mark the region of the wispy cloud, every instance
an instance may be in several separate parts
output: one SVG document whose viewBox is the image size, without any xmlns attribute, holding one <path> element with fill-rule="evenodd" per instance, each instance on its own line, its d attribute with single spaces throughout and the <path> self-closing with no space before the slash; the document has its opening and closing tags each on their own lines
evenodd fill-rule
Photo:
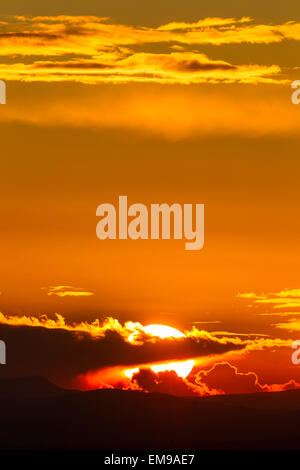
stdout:
<svg viewBox="0 0 300 470">
<path fill-rule="evenodd" d="M 73 297 L 84 296 L 90 296 L 94 295 L 94 293 L 89 291 L 86 291 L 81 288 L 76 287 L 72 286 L 49 286 L 49 287 L 42 288 L 47 291 L 47 295 L 49 296 L 56 295 L 54 296 L 64 297 L 69 296 Z"/>
<path fill-rule="evenodd" d="M 70 53 L 96 54 L 102 48 L 163 43 L 177 43 L 186 45 L 197 44 L 211 44 L 215 45 L 244 43 L 267 44 L 280 42 L 286 39 L 300 40 L 300 23 L 290 21 L 279 25 L 255 23 L 251 18 L 205 18 L 192 22 L 173 22 L 153 28 L 145 27 L 134 27 L 129 25 L 115 24 L 107 18 L 86 16 L 65 16 L 53 16 L 27 17 L 23 16 L 13 17 L 2 26 L 0 37 L 1 51 L 2 55 L 10 54 L 12 46 L 16 48 L 14 53 L 24 55 L 61 55 Z"/>
<path fill-rule="evenodd" d="M 29 64 L 19 62 L 8 64 L 0 64 L 0 74 L 3 80 L 18 80 L 27 82 L 44 81 L 42 82 L 71 81 L 88 84 L 107 83 L 126 83 L 130 82 L 172 84 L 213 83 L 284 83 L 283 77 L 277 77 L 281 71 L 279 65 L 235 65 L 225 61 L 209 59 L 205 54 L 186 52 L 170 52 L 169 54 L 133 53 L 113 57 L 110 53 L 88 58 L 78 58 L 70 60 L 36 60 Z"/>
<path fill-rule="evenodd" d="M 56 314 L 56 319 L 51 319 L 46 314 L 38 317 L 32 316 L 27 316 L 5 315 L 0 312 L 0 324 L 15 326 L 24 326 L 39 327 L 47 329 L 60 329 L 72 332 L 86 333 L 94 337 L 103 337 L 109 332 L 115 333 L 122 337 L 124 341 L 136 346 L 146 343 L 151 343 L 160 342 L 162 339 L 148 332 L 141 323 L 129 321 L 122 325 L 116 318 L 108 317 L 102 321 L 98 319 L 92 322 L 68 323 L 62 315 Z M 209 332 L 205 330 L 201 330 L 193 326 L 191 330 L 184 330 L 185 338 L 166 338 L 167 342 L 170 341 L 178 346 L 179 348 L 180 344 L 188 343 L 188 354 L 192 357 L 196 356 L 191 349 L 190 342 L 195 343 L 200 343 L 214 344 L 216 352 L 219 347 L 231 350 L 241 351 L 246 350 L 262 350 L 266 348 L 285 347 L 291 347 L 292 340 L 267 337 L 266 335 L 247 333 L 237 333 L 221 331 Z"/>
<path fill-rule="evenodd" d="M 194 328 L 185 332 L 185 337 L 161 338 L 148 333 L 142 324 L 129 321 L 123 324 L 113 318 L 91 322 L 69 323 L 61 316 L 57 315 L 55 319 L 51 319 L 46 316 L 37 317 L 23 316 L 10 316 L 0 313 L 0 329 L 2 337 L 7 338 L 12 346 L 31 344 L 24 361 L 19 357 L 15 364 L 15 373 L 31 375 L 39 373 L 52 380 L 71 386 L 80 379 L 82 388 L 130 388 L 148 391 L 158 391 L 183 395 L 202 395 L 220 393 L 240 393 L 256 391 L 268 391 L 299 387 L 298 383 L 291 381 L 285 384 L 268 386 L 261 384 L 255 372 L 242 372 L 225 361 L 233 358 L 240 360 L 251 351 L 273 350 L 277 348 L 290 348 L 292 342 L 288 340 L 238 335 L 232 336 L 226 332 L 221 336 Z M 148 369 L 152 365 L 184 360 L 192 358 L 196 360 L 195 371 L 188 380 L 179 378 L 174 371 L 159 372 L 155 374 Z M 130 378 L 124 373 L 130 367 L 140 370 Z M 206 371 L 202 370 L 206 364 L 210 366 L 217 362 L 214 367 Z"/>
<path fill-rule="evenodd" d="M 276 309 L 287 308 L 296 308 L 300 307 L 300 289 L 285 289 L 279 292 L 264 293 L 259 295 L 255 293 L 242 293 L 238 294 L 238 297 L 250 300 L 256 304 L 268 304 L 272 306 Z"/>
<path fill-rule="evenodd" d="M 259 379 L 258 375 L 254 371 L 244 372 L 240 372 L 237 367 L 227 362 L 219 362 L 214 364 L 212 368 L 208 370 L 199 372 L 196 377 L 196 383 L 200 385 L 206 385 L 210 389 L 216 389 L 221 391 L 226 394 L 239 393 L 271 392 L 276 391 L 280 391 L 300 388 L 300 384 L 296 381 L 292 379 L 285 383 L 281 384 L 262 384 Z"/>
<path fill-rule="evenodd" d="M 64 93 L 63 88 L 53 85 L 50 101 L 48 86 L 39 87 L 37 93 L 30 93 L 30 97 L 20 89 L 17 100 L 12 98 L 8 106 L 1 108 L 0 122 L 23 123 L 38 126 L 62 126 L 74 128 L 121 129 L 155 135 L 172 140 L 186 139 L 192 136 L 215 135 L 239 135 L 253 137 L 269 135 L 289 136 L 298 135 L 300 130 L 299 109 L 291 104 L 287 97 L 287 89 L 279 89 L 275 86 L 255 90 L 247 87 L 228 87 L 225 93 L 223 86 L 179 87 L 158 88 L 150 85 L 146 87 L 120 87 L 117 94 L 113 86 L 91 88 L 78 86 L 69 93 Z"/>
<path fill-rule="evenodd" d="M 296 316 L 300 315 L 300 312 L 297 312 L 291 311 L 289 312 L 276 312 L 260 313 L 257 315 L 261 316 L 277 316 L 281 317 Z"/>
<path fill-rule="evenodd" d="M 298 319 L 294 319 L 294 318 L 284 322 L 272 324 L 273 327 L 286 330 L 290 332 L 296 332 L 300 331 L 300 320 Z"/>
<path fill-rule="evenodd" d="M 0 74 L 4 80 L 39 81 L 73 81 L 92 84 L 102 82 L 139 82 L 180 83 L 184 84 L 209 82 L 242 83 L 284 83 L 280 66 L 276 64 L 232 64 L 227 61 L 209 59 L 206 55 L 188 50 L 191 46 L 206 44 L 218 46 L 224 44 L 268 44 L 280 42 L 286 39 L 300 40 L 300 24 L 291 22 L 280 25 L 255 24 L 250 18 L 205 18 L 191 23 L 181 22 L 173 22 L 154 28 L 114 24 L 106 18 L 89 16 L 25 17 L 20 16 L 11 18 L 0 26 L 0 47 L 2 59 Z M 148 51 L 149 47 L 158 44 L 171 48 L 169 52 L 161 54 Z M 172 52 L 177 45 L 181 52 Z M 5 61 L 6 56 L 10 57 L 9 62 Z M 143 48 L 147 44 L 147 53 Z M 139 51 L 134 50 L 138 45 Z"/>
</svg>

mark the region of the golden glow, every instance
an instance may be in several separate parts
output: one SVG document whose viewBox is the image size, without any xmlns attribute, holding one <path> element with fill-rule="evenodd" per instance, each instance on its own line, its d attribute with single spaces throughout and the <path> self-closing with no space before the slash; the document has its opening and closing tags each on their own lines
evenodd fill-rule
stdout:
<svg viewBox="0 0 300 470">
<path fill-rule="evenodd" d="M 185 378 L 189 375 L 192 370 L 194 366 L 195 362 L 194 360 L 189 360 L 187 361 L 170 363 L 166 364 L 155 365 L 150 368 L 156 373 L 166 371 L 175 371 L 178 376 L 184 378 Z"/>
<path fill-rule="evenodd" d="M 182 378 L 186 378 L 190 373 L 194 367 L 195 361 L 193 360 L 186 361 L 182 361 L 169 363 L 157 364 L 151 365 L 150 368 L 156 373 L 167 371 L 175 371 L 178 376 Z M 143 327 L 144 332 L 149 335 L 155 336 L 163 339 L 166 338 L 183 338 L 186 336 L 184 334 L 175 328 L 164 325 L 156 324 Z M 132 378 L 134 374 L 139 372 L 139 368 L 135 368 L 123 371 L 127 378 Z"/>
<path fill-rule="evenodd" d="M 162 338 L 173 337 L 177 338 L 184 337 L 186 336 L 183 333 L 176 329 L 168 326 L 156 324 L 152 324 L 154 325 L 149 325 L 144 327 L 143 330 L 144 330 L 146 334 L 150 334 L 150 335 Z"/>
<path fill-rule="evenodd" d="M 4 31 L 0 38 L 1 54 L 3 58 L 0 65 L 1 78 L 7 80 L 17 80 L 29 82 L 42 81 L 48 82 L 73 81 L 87 84 L 104 83 L 112 83 L 147 82 L 164 84 L 221 83 L 287 83 L 286 67 L 282 68 L 277 64 L 230 63 L 226 60 L 215 60 L 202 53 L 188 50 L 194 45 L 208 44 L 216 46 L 245 43 L 270 45 L 280 43 L 286 39 L 300 41 L 300 23 L 290 21 L 279 24 L 268 24 L 260 23 L 249 17 L 234 18 L 209 17 L 197 19 L 189 23 L 174 21 L 154 28 L 144 27 L 136 27 L 124 24 L 115 24 L 112 19 L 94 16 L 72 16 L 34 17 L 21 17 L 5 17 L 5 22 L 0 22 Z M 163 50 L 152 52 L 150 49 L 158 44 L 164 45 Z M 133 47 L 138 45 L 140 50 L 134 52 Z M 5 57 L 14 57 L 9 62 Z M 70 53 L 76 57 L 70 59 Z"/>
</svg>

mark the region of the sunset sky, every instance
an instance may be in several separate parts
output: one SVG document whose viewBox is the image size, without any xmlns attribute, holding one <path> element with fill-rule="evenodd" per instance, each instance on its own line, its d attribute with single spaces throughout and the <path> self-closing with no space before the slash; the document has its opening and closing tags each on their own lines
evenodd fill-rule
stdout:
<svg viewBox="0 0 300 470">
<path fill-rule="evenodd" d="M 12 0 L 9 5 L 0 7 L 0 78 L 7 83 L 7 104 L 0 107 L 1 174 L 0 317 L 0 339 L 9 337 L 14 344 L 24 340 L 25 345 L 35 329 L 43 335 L 74 335 L 66 325 L 77 324 L 74 330 L 84 333 L 87 344 L 90 333 L 81 323 L 110 317 L 121 323 L 106 326 L 99 336 L 109 343 L 106 331 L 119 335 L 124 354 L 113 353 L 111 344 L 100 351 L 112 360 L 92 360 L 95 345 L 86 347 L 88 360 L 64 379 L 64 371 L 49 366 L 49 376 L 65 386 L 92 371 L 109 367 L 128 365 L 157 362 L 174 359 L 202 358 L 199 337 L 209 335 L 210 356 L 198 364 L 191 387 L 199 386 L 204 393 L 220 389 L 224 392 L 269 390 L 272 384 L 300 386 L 300 368 L 291 363 L 291 341 L 300 339 L 299 237 L 300 169 L 299 153 L 300 107 L 291 103 L 291 83 L 300 77 L 300 15 L 298 1 L 293 0 L 267 5 L 257 0 L 244 2 L 213 0 L 209 2 L 168 0 L 147 2 L 113 0 L 95 1 L 44 2 Z M 205 203 L 205 245 L 202 251 L 186 251 L 182 240 L 100 240 L 96 238 L 96 207 L 102 203 L 117 204 L 119 195 L 128 195 L 128 203 Z M 165 324 L 185 332 L 186 338 L 178 339 L 179 353 L 166 353 L 161 337 L 157 342 L 157 353 L 152 352 L 153 338 L 143 337 L 141 345 L 132 345 L 125 322 L 142 324 Z M 46 314 L 53 321 L 56 313 L 65 318 L 65 323 L 52 326 L 33 322 L 27 318 Z M 237 383 L 236 387 L 226 388 L 224 383 Z M 13 375 L 8 362 L 5 374 Z M 141 351 L 135 356 L 130 350 Z M 214 382 L 214 373 L 220 378 Z"/>
</svg>

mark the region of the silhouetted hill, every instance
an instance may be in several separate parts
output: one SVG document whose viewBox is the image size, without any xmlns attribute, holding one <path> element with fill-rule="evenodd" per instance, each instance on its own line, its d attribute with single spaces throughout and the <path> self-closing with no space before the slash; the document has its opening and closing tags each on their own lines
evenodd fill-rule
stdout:
<svg viewBox="0 0 300 470">
<path fill-rule="evenodd" d="M 10 399 L 21 399 L 33 397 L 48 397 L 63 394 L 67 392 L 53 384 L 45 378 L 37 376 L 32 377 L 16 378 L 12 378 L 8 379 L 0 378 L 0 400 L 5 398 Z"/>
<path fill-rule="evenodd" d="M 0 448 L 55 449 L 103 449 L 107 450 L 138 449 L 156 450 L 163 449 L 294 449 L 300 448 L 300 391 L 293 391 L 273 393 L 261 393 L 250 395 L 225 396 L 194 398 L 181 398 L 173 396 L 129 391 L 111 390 L 99 390 L 88 392 L 64 392 L 50 396 L 28 397 L 24 399 L 0 400 L 1 417 L 0 436 Z M 20 384 L 19 390 L 25 389 Z"/>
</svg>

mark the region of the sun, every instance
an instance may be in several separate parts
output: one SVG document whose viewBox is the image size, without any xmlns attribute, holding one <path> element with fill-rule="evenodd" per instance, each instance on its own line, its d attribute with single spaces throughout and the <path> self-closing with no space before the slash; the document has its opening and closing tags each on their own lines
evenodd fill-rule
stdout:
<svg viewBox="0 0 300 470">
<path fill-rule="evenodd" d="M 173 337 L 177 338 L 186 336 L 183 333 L 176 329 L 175 328 L 164 325 L 156 324 L 152 324 L 154 325 L 148 325 L 143 328 L 146 333 L 155 336 L 162 338 Z"/>
<path fill-rule="evenodd" d="M 156 373 L 166 371 L 175 371 L 178 376 L 182 378 L 186 378 L 190 373 L 194 367 L 195 361 L 193 360 L 189 360 L 185 361 L 179 361 L 170 363 L 154 364 L 149 367 Z M 182 332 L 172 327 L 164 325 L 157 324 L 154 324 L 142 327 L 146 334 L 161 338 L 184 338 L 185 336 Z M 134 374 L 139 372 L 139 368 L 132 369 L 126 370 L 124 372 L 127 377 L 131 378 Z"/>
</svg>

